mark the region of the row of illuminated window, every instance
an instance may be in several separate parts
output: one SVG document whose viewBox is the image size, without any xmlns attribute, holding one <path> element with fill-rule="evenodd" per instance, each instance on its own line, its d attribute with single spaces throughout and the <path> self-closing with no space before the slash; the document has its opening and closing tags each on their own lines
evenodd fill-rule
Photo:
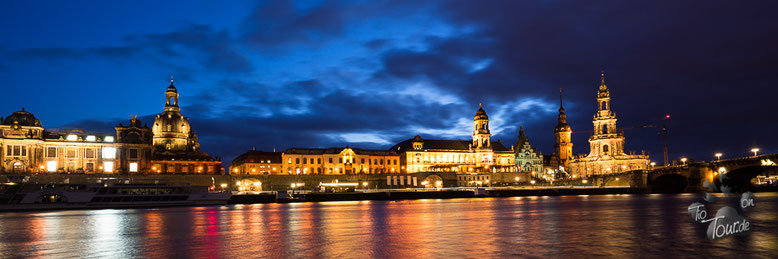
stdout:
<svg viewBox="0 0 778 259">
<path fill-rule="evenodd" d="M 176 166 L 175 164 L 168 164 L 166 173 L 175 173 L 173 172 L 188 173 L 190 172 L 195 173 L 201 173 L 205 172 L 212 173 L 217 169 L 213 165 L 209 165 L 206 167 L 201 166 L 197 166 L 193 164 L 185 165 L 180 165 Z M 161 173 L 164 168 L 161 164 L 157 164 L 152 167 L 152 170 Z M 177 168 L 180 169 L 181 170 L 177 170 Z"/>
<path fill-rule="evenodd" d="M 260 160 L 255 162 L 255 161 L 256 160 L 252 159 L 248 161 L 251 163 L 271 163 L 271 160 Z"/>
<path fill-rule="evenodd" d="M 457 154 L 431 155 L 426 154 L 422 155 L 418 153 L 415 156 L 416 163 L 421 163 L 422 161 L 425 163 L 470 163 L 472 158 L 472 162 L 476 162 L 476 159 L 470 156 Z M 503 157 L 494 161 L 505 164 L 511 163 L 511 159 Z M 492 158 L 485 156 L 481 158 L 481 162 L 492 162 Z"/>
<path fill-rule="evenodd" d="M 296 168 L 293 170 L 292 168 L 288 168 L 287 171 L 288 174 L 322 174 L 322 168 Z M 380 168 L 375 168 L 371 169 L 365 168 L 359 169 L 351 169 L 351 173 L 385 173 L 390 171 L 395 173 L 395 168 L 388 169 Z M 339 173 L 343 173 L 348 172 L 343 168 L 327 168 L 326 171 L 328 174 Z"/>
<path fill-rule="evenodd" d="M 369 159 L 361 158 L 359 162 L 363 164 L 367 162 L 369 164 L 383 165 L 385 160 L 387 165 L 398 165 L 398 159 L 374 159 L 372 161 Z M 314 159 L 314 158 L 299 158 L 291 159 L 293 158 L 288 158 L 288 164 L 292 164 L 294 160 L 294 164 L 321 164 L 321 158 Z M 340 157 L 338 159 L 338 163 L 355 163 L 356 158 L 350 157 L 346 158 Z M 333 163 L 333 158 L 329 158 L 328 161 L 329 163 Z"/>
<path fill-rule="evenodd" d="M 80 149 L 84 158 L 96 158 L 96 150 L 99 148 L 82 148 L 68 147 L 64 149 L 64 158 L 77 158 L 79 157 L 78 153 Z M 117 150 L 115 147 L 104 147 L 100 149 L 103 159 L 116 159 Z M 58 157 L 58 147 L 46 147 L 46 157 L 51 158 Z M 128 154 L 130 159 L 135 159 L 139 158 L 139 149 L 129 149 Z"/>
<path fill-rule="evenodd" d="M 72 135 L 67 135 L 66 138 L 67 141 L 77 141 L 78 139 L 78 135 L 76 135 L 70 134 Z M 89 135 L 83 140 L 93 142 L 97 141 L 97 140 L 96 136 L 92 135 Z M 103 140 L 105 142 L 114 142 L 114 137 L 112 136 L 105 136 Z"/>
<path fill-rule="evenodd" d="M 13 156 L 22 157 L 27 156 L 27 148 L 26 146 L 16 145 L 7 145 L 6 148 L 6 156 Z"/>
<path fill-rule="evenodd" d="M 64 158 L 79 158 L 78 152 L 80 149 L 84 158 L 96 158 L 96 148 L 82 148 L 69 147 L 64 149 Z M 116 147 L 101 147 L 102 159 L 116 159 Z M 56 147 L 47 147 L 46 150 L 46 157 L 51 158 L 58 157 L 59 149 Z"/>
<path fill-rule="evenodd" d="M 114 161 L 106 161 L 102 163 L 101 172 L 114 172 Z M 47 161 L 46 168 L 48 172 L 55 172 L 59 169 L 57 161 Z M 138 172 L 139 166 L 138 168 L 138 163 L 134 162 L 129 164 L 129 172 Z M 85 171 L 90 172 L 94 171 L 94 163 L 86 163 Z M 67 168 L 67 171 L 74 171 L 74 168 Z"/>
</svg>

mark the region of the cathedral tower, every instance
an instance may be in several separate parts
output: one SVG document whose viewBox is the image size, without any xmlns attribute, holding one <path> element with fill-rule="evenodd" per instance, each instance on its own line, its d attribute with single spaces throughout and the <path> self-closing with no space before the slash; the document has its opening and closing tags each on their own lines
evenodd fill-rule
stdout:
<svg viewBox="0 0 778 259">
<path fill-rule="evenodd" d="M 558 123 L 555 129 L 554 136 L 555 134 L 555 143 L 554 147 L 556 154 L 557 164 L 565 168 L 568 168 L 570 159 L 572 158 L 572 148 L 571 135 L 572 131 L 570 126 L 567 124 L 565 110 L 563 106 L 562 97 L 562 91 L 560 87 L 560 105 L 558 119 Z"/>
<path fill-rule="evenodd" d="M 483 109 L 481 104 L 479 104 L 479 108 L 474 118 L 473 144 L 473 147 L 477 149 L 485 149 L 491 147 L 490 134 L 488 122 L 488 117 L 486 113 Z"/>
<path fill-rule="evenodd" d="M 595 157 L 615 156 L 624 154 L 624 137 L 622 133 L 617 132 L 616 124 L 617 120 L 615 114 L 611 109 L 609 91 L 605 83 L 604 76 L 604 72 L 601 75 L 601 83 L 598 91 L 597 98 L 598 110 L 593 119 L 594 131 L 589 140 L 590 146 L 590 156 Z"/>
</svg>

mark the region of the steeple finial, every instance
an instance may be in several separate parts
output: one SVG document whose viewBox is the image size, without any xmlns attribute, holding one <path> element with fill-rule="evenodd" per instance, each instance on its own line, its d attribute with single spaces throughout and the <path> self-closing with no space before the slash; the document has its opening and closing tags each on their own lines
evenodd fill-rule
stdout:
<svg viewBox="0 0 778 259">
<path fill-rule="evenodd" d="M 604 79 L 604 70 L 601 70 L 601 84 L 603 85 L 605 84 Z"/>
<path fill-rule="evenodd" d="M 601 70 L 601 83 L 599 87 L 600 92 L 607 92 L 607 85 L 606 87 L 605 81 L 604 70 Z"/>
<path fill-rule="evenodd" d="M 174 81 L 174 80 L 173 76 L 171 75 L 170 81 L 172 85 Z"/>
<path fill-rule="evenodd" d="M 562 88 L 559 88 L 560 100 L 560 108 L 563 107 L 563 101 Z"/>
<path fill-rule="evenodd" d="M 479 102 L 479 108 L 482 108 L 482 103 Z"/>
</svg>

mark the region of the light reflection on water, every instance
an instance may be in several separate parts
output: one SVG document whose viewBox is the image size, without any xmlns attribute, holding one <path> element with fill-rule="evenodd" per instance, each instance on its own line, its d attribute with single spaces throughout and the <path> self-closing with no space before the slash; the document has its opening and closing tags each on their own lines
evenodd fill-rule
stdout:
<svg viewBox="0 0 778 259">
<path fill-rule="evenodd" d="M 704 237 L 705 225 L 692 223 L 686 208 L 699 195 L 621 195 L 408 200 L 404 201 L 372 201 L 241 205 L 181 208 L 6 213 L 0 214 L 0 257 L 150 257 L 155 258 L 212 257 L 324 257 L 386 257 L 413 258 L 525 256 L 530 257 L 606 256 L 681 257 L 740 257 L 745 256 L 778 257 L 778 193 L 757 194 L 756 210 L 747 215 L 754 225 L 754 232 L 744 238 L 730 238 L 713 242 Z"/>
</svg>

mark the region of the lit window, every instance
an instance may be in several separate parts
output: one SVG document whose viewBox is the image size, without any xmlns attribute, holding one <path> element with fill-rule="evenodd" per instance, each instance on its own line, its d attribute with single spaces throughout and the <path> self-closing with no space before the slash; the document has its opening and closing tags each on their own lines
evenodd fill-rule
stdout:
<svg viewBox="0 0 778 259">
<path fill-rule="evenodd" d="M 76 136 L 78 135 L 68 135 L 66 138 L 66 140 L 71 141 L 76 141 L 78 137 Z"/>
<path fill-rule="evenodd" d="M 105 142 L 114 142 L 114 137 L 112 136 L 106 136 L 104 139 Z"/>
<path fill-rule="evenodd" d="M 47 171 L 50 172 L 55 172 L 57 169 L 57 162 L 55 161 L 48 161 L 47 164 Z"/>
<path fill-rule="evenodd" d="M 114 147 L 106 147 L 102 148 L 102 158 L 105 159 L 114 159 L 116 156 L 116 148 Z"/>
<path fill-rule="evenodd" d="M 94 136 L 90 136 L 92 135 L 86 137 L 86 141 L 95 141 L 96 139 L 96 137 Z"/>
<path fill-rule="evenodd" d="M 106 161 L 103 166 L 104 168 L 104 172 L 111 172 L 113 171 L 113 167 L 114 163 L 111 161 Z"/>
<path fill-rule="evenodd" d="M 129 172 L 138 172 L 138 163 L 130 163 L 129 166 Z"/>
</svg>

